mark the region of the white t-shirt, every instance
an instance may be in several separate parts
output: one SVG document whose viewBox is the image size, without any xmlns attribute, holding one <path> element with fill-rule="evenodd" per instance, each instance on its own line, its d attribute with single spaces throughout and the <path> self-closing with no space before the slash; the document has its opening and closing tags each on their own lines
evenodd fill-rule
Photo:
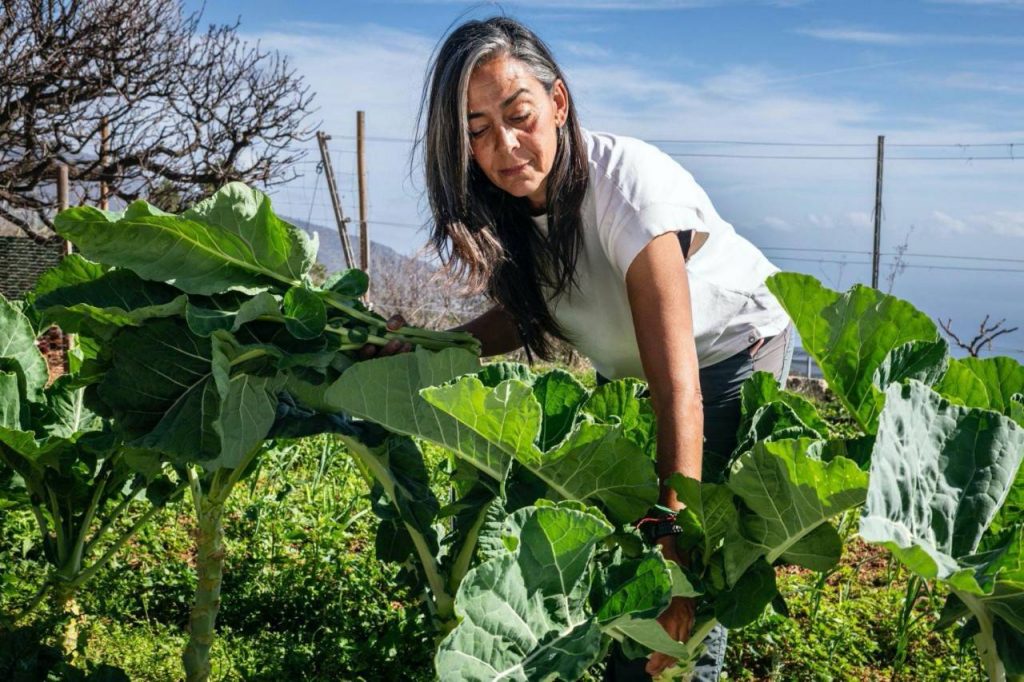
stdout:
<svg viewBox="0 0 1024 682">
<path fill-rule="evenodd" d="M 589 161 L 589 186 L 582 205 L 583 241 L 576 268 L 579 287 L 561 295 L 552 304 L 552 313 L 577 349 L 589 358 L 597 371 L 609 378 L 644 377 L 625 285 L 626 272 L 636 255 L 655 237 L 668 232 L 695 231 L 686 268 L 689 279 L 693 323 L 699 366 L 705 367 L 726 359 L 760 339 L 781 333 L 789 323 L 788 316 L 764 284 L 766 277 L 779 270 L 755 247 L 718 215 L 705 192 L 685 169 L 656 147 L 634 138 L 584 131 Z M 533 218 L 539 229 L 546 234 L 546 215 Z"/>
</svg>

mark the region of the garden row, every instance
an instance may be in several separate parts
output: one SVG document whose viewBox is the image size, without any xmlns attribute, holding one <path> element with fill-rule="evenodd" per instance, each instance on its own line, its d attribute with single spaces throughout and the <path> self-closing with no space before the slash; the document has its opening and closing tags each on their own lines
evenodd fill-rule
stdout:
<svg viewBox="0 0 1024 682">
<path fill-rule="evenodd" d="M 838 562 L 843 544 L 832 520 L 860 507 L 860 537 L 885 547 L 922 579 L 942 582 L 950 591 L 942 621 L 972 638 L 992 680 L 1024 674 L 1024 478 L 1018 473 L 1024 450 L 1024 367 L 1007 358 L 952 360 L 933 323 L 909 304 L 860 285 L 841 295 L 802 275 L 780 274 L 768 281 L 860 432 L 835 435 L 813 405 L 758 373 L 743 387 L 743 423 L 732 469 L 725 483 L 703 483 L 678 476 L 669 482 L 686 505 L 679 541 L 693 559 L 684 570 L 645 545 L 631 524 L 657 502 L 654 413 L 637 380 L 616 381 L 591 391 L 559 369 L 539 375 L 507 362 L 480 367 L 472 337 L 412 328 L 392 330 L 362 303 L 366 275 L 347 270 L 317 288 L 308 277 L 316 245 L 273 213 L 265 195 L 234 183 L 179 216 L 138 201 L 119 214 L 81 206 L 59 214 L 56 226 L 80 251 L 45 276 L 24 306 L 0 301 L 0 504 L 30 507 L 52 569 L 25 613 L 46 599 L 68 613 L 68 641 L 75 639 L 75 593 L 170 501 L 189 494 L 197 521 L 197 581 L 184 660 L 187 680 L 207 680 L 225 562 L 222 523 L 226 502 L 274 438 L 334 434 L 372 485 L 378 559 L 404 565 L 439 635 L 435 666 L 442 679 L 578 679 L 617 639 L 632 656 L 660 650 L 680 659 L 672 675 L 683 675 L 699 652 L 701 636 L 717 623 L 742 629 L 769 608 L 786 611 L 776 584 L 776 566 L 790 564 L 826 572 Z M 34 344 L 37 331 L 54 322 L 78 335 L 69 374 L 48 385 L 46 367 Z M 689 643 L 673 642 L 655 620 L 673 596 L 699 598 L 697 633 Z M 453 457 L 451 498 L 442 502 L 431 488 L 422 442 L 438 444 Z M 355 350 L 395 338 L 418 346 L 413 353 L 359 362 Z"/>
</svg>

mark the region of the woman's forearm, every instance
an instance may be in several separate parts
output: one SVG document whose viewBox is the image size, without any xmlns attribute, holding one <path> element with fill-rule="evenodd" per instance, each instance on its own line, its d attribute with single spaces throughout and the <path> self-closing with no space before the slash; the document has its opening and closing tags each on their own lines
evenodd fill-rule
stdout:
<svg viewBox="0 0 1024 682">
<path fill-rule="evenodd" d="M 516 326 L 512 317 L 499 306 L 495 306 L 486 312 L 461 326 L 456 327 L 451 331 L 465 331 L 476 337 L 481 342 L 481 355 L 485 357 L 508 353 L 519 349 L 522 345 Z"/>
<path fill-rule="evenodd" d="M 676 510 L 682 506 L 676 498 L 675 491 L 663 484 L 671 475 L 678 472 L 689 478 L 701 479 L 703 439 L 703 409 L 699 388 L 672 391 L 669 395 L 654 398 L 653 405 L 657 419 L 657 455 L 656 468 L 660 484 L 659 503 Z"/>
</svg>

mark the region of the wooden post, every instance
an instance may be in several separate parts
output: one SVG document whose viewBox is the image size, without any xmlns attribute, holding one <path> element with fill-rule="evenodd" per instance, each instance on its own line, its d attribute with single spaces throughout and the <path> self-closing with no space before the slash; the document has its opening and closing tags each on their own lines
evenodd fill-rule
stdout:
<svg viewBox="0 0 1024 682">
<path fill-rule="evenodd" d="M 99 160 L 100 162 L 101 174 L 106 165 L 110 143 L 110 133 L 108 120 L 105 115 L 101 120 L 101 131 L 100 154 Z M 102 210 L 108 210 L 108 199 L 109 187 L 105 181 L 101 179 L 100 186 L 99 208 Z"/>
<path fill-rule="evenodd" d="M 365 111 L 357 111 L 357 169 L 360 229 L 360 264 L 363 271 L 370 275 L 370 252 L 367 219 L 366 175 L 365 158 Z"/>
<path fill-rule="evenodd" d="M 57 162 L 57 191 L 58 211 L 69 209 L 69 172 L 66 164 Z M 75 338 L 73 334 L 59 330 L 63 340 L 63 373 L 70 373 L 71 369 L 70 360 L 70 352 L 75 346 Z M 69 256 L 73 251 L 72 243 L 68 240 L 64 240 L 62 247 L 63 257 Z"/>
<path fill-rule="evenodd" d="M 67 164 L 62 163 L 57 163 L 57 191 L 58 211 L 66 210 L 69 206 L 69 176 Z M 64 256 L 72 254 L 72 245 L 70 241 L 64 239 L 63 249 Z"/>
<path fill-rule="evenodd" d="M 884 135 L 879 135 L 877 143 L 876 176 L 876 191 L 874 215 L 874 234 L 872 260 L 872 275 L 871 286 L 877 289 L 879 284 L 880 244 L 882 203 L 882 191 L 884 156 Z"/>
<path fill-rule="evenodd" d="M 325 176 L 342 246 L 347 268 L 355 267 L 354 257 L 347 230 L 348 219 L 344 217 L 327 144 L 331 137 L 325 133 L 319 130 L 316 134 L 320 152 Z"/>
</svg>

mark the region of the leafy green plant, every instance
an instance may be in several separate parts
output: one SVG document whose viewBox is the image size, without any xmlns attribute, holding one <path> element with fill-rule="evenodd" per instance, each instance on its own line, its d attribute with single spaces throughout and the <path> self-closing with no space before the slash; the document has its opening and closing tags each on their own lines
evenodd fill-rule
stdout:
<svg viewBox="0 0 1024 682">
<path fill-rule="evenodd" d="M 316 404 L 322 390 L 355 362 L 354 352 L 367 343 L 381 345 L 393 339 L 429 348 L 456 346 L 477 349 L 474 337 L 405 327 L 394 332 L 359 300 L 368 285 L 364 272 L 348 270 L 315 287 L 308 276 L 316 248 L 302 232 L 276 217 L 264 194 L 234 182 L 180 215 L 167 214 L 141 200 L 116 213 L 81 206 L 60 213 L 55 220 L 59 234 L 73 241 L 83 256 L 68 257 L 34 292 L 33 300 L 42 317 L 89 338 L 99 350 L 83 368 L 90 405 L 117 426 L 118 435 L 131 445 L 155 453 L 149 464 L 169 463 L 187 478 L 197 522 L 197 586 L 184 660 L 188 680 L 207 679 L 224 566 L 223 517 L 225 503 L 238 482 L 252 470 L 277 419 L 280 396 L 297 395 Z"/>
<path fill-rule="evenodd" d="M 7 340 L 0 352 L 0 465 L 6 484 L 0 490 L 0 498 L 10 504 L 31 507 L 44 554 L 51 567 L 31 601 L 12 619 L 14 623 L 33 612 L 45 598 L 50 597 L 58 614 L 71 614 L 65 645 L 67 651 L 75 648 L 78 607 L 74 597 L 79 588 L 100 570 L 166 503 L 182 491 L 182 486 L 157 467 L 138 467 L 147 454 L 122 444 L 106 423 L 84 406 L 83 391 L 74 375 L 64 375 L 49 385 L 45 360 L 36 348 L 34 328 L 21 312 L 0 295 L 0 322 Z M 127 520 L 126 529 L 117 525 Z"/>
<path fill-rule="evenodd" d="M 950 360 L 932 322 L 908 304 L 865 287 L 856 287 L 846 294 L 831 292 L 807 276 L 775 275 L 768 283 L 794 320 L 809 353 L 818 361 L 833 389 L 869 436 L 854 442 L 857 453 L 869 452 L 870 479 L 859 531 L 864 540 L 886 546 L 896 558 L 924 580 L 936 580 L 951 589 L 944 625 L 964 619 L 963 636 L 972 636 L 990 679 L 999 680 L 1024 676 L 1024 662 L 1019 653 L 1024 643 L 1024 544 L 1024 516 L 1020 502 L 1024 494 L 1024 474 L 1020 474 L 1024 445 L 1024 367 L 1009 358 Z"/>
</svg>

